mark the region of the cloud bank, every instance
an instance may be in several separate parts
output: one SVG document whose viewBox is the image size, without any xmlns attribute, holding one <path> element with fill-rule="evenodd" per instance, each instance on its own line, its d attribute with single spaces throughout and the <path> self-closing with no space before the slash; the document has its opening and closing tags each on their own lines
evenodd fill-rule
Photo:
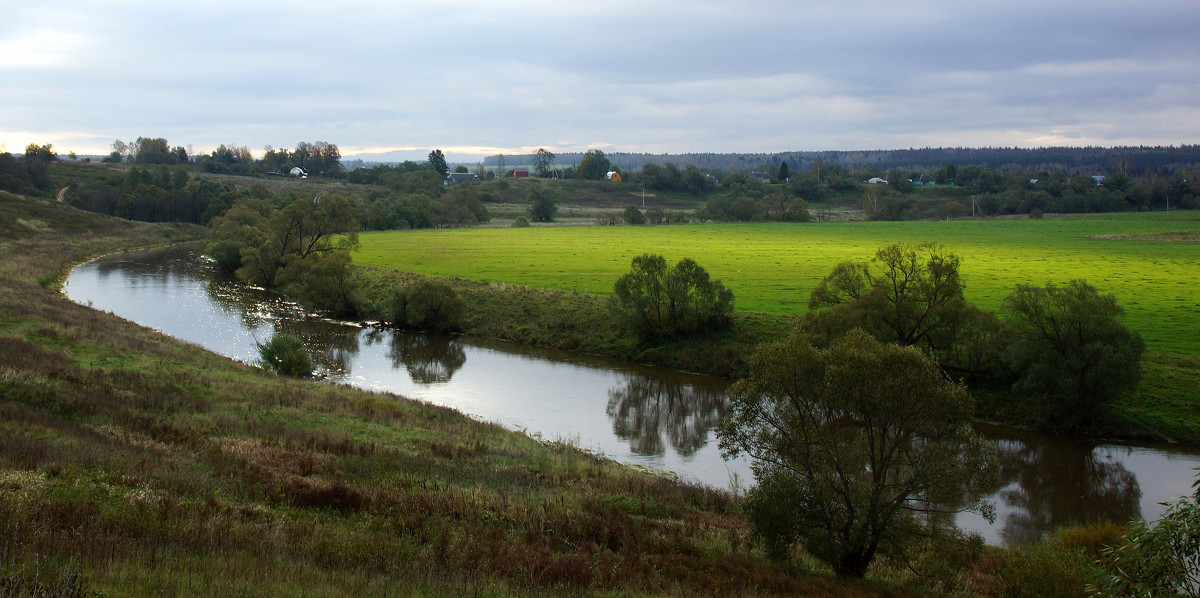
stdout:
<svg viewBox="0 0 1200 598">
<path fill-rule="evenodd" d="M 849 2 L 611 2 L 604 4 L 501 2 L 197 3 L 190 5 L 132 0 L 9 6 L 0 35 L 0 141 L 16 152 L 28 142 L 53 143 L 61 152 L 106 153 L 114 138 L 161 137 L 205 151 L 221 143 L 283 147 L 317 139 L 339 144 L 343 153 L 441 147 L 449 154 L 600 149 L 643 152 L 755 152 L 948 146 L 1145 145 L 1195 143 L 1200 137 L 1200 3 L 1190 0 L 1111 1 Z"/>
</svg>

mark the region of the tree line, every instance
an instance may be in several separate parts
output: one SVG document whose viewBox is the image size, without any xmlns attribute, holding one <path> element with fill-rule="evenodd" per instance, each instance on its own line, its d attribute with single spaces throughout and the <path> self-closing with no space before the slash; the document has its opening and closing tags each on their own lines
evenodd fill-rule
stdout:
<svg viewBox="0 0 1200 598">
<path fill-rule="evenodd" d="M 1061 147 L 1033 148 L 1000 147 L 978 148 L 959 147 L 949 148 L 917 148 L 889 150 L 831 151 L 803 151 L 768 153 L 706 153 L 660 154 L 622 152 L 611 152 L 606 155 L 613 165 L 625 171 L 635 171 L 650 163 L 663 164 L 674 163 L 682 167 L 693 165 L 703 170 L 723 172 L 758 169 L 765 165 L 778 165 L 786 161 L 793 169 L 808 170 L 816 163 L 837 164 L 855 173 L 882 172 L 894 168 L 930 171 L 950 162 L 958 166 L 976 166 L 1001 170 L 1063 170 L 1069 177 L 1081 174 L 1101 174 L 1109 169 L 1115 159 L 1129 159 L 1137 165 L 1134 177 L 1156 171 L 1161 177 L 1177 170 L 1194 170 L 1200 167 L 1200 145 L 1186 145 L 1175 146 Z M 536 155 L 487 156 L 483 165 L 496 166 L 502 158 L 509 163 L 532 164 Z M 584 156 L 579 152 L 562 152 L 557 155 L 560 163 L 575 164 Z"/>
<path fill-rule="evenodd" d="M 1067 433 L 1090 428 L 1113 398 L 1137 386 L 1144 341 L 1122 324 L 1123 311 L 1113 298 L 1081 280 L 1043 286 L 1018 285 L 1003 301 L 1000 314 L 980 310 L 964 299 L 959 258 L 937 244 L 897 244 L 880 248 L 871 260 L 838 263 L 810 294 L 809 311 L 789 338 L 759 347 L 750 360 L 749 374 L 730 388 L 730 413 L 717 432 L 725 455 L 749 455 L 757 484 L 746 493 L 745 513 L 770 554 L 783 559 L 798 546 L 832 568 L 839 577 L 861 578 L 878 553 L 901 556 L 915 541 L 955 541 L 945 513 L 971 509 L 991 518 L 995 512 L 974 491 L 989 484 L 996 471 L 994 449 L 970 428 L 977 409 L 965 383 L 1008 387 L 1038 425 Z M 648 346 L 678 337 L 712 333 L 729 326 L 734 294 L 692 260 L 684 259 L 669 270 L 662 256 L 644 255 L 633 259 L 630 272 L 616 281 L 610 307 L 625 329 Z"/>
</svg>

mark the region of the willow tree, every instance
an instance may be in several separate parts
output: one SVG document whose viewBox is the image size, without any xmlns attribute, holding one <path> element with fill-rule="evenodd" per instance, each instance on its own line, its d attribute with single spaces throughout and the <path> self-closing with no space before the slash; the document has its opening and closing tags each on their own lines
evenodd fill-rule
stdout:
<svg viewBox="0 0 1200 598">
<path fill-rule="evenodd" d="M 774 555 L 781 557 L 797 546 L 831 566 L 838 577 L 861 578 L 879 550 L 901 550 L 912 538 L 937 535 L 946 519 L 934 513 L 972 509 L 988 515 L 991 507 L 981 500 L 962 506 L 962 496 L 981 496 L 976 490 L 991 482 L 992 447 L 972 431 L 973 403 L 963 386 L 947 380 L 935 363 L 918 348 L 882 343 L 861 330 L 853 330 L 826 349 L 816 348 L 802 334 L 764 347 L 751 358 L 749 376 L 731 387 L 730 415 L 718 432 L 724 455 L 749 455 L 757 484 L 748 493 L 745 509 L 754 531 Z"/>
</svg>

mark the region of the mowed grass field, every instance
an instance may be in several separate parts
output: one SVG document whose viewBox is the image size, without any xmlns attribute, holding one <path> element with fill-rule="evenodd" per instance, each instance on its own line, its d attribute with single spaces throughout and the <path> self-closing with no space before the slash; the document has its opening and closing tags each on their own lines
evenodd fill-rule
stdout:
<svg viewBox="0 0 1200 598">
<path fill-rule="evenodd" d="M 355 263 L 433 275 L 607 294 L 618 276 L 628 271 L 631 258 L 643 253 L 661 253 L 671 262 L 689 256 L 735 292 L 737 310 L 791 314 L 804 314 L 811 289 L 841 260 L 869 260 L 880 246 L 898 242 L 939 242 L 961 257 L 967 299 L 986 309 L 996 309 L 1016 284 L 1040 285 L 1080 278 L 1115 296 L 1126 311 L 1128 325 L 1142 333 L 1151 347 L 1200 356 L 1200 212 L 1171 212 L 1001 220 L 896 222 L 707 224 L 670 226 L 554 227 L 397 231 L 360 234 L 361 246 L 354 256 Z"/>
</svg>

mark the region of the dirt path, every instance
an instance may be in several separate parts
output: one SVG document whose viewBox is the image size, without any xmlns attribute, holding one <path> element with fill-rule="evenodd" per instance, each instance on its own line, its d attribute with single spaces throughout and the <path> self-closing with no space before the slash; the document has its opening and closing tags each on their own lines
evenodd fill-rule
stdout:
<svg viewBox="0 0 1200 598">
<path fill-rule="evenodd" d="M 59 203 L 63 203 L 66 195 L 67 191 L 71 189 L 71 186 L 65 186 L 59 190 L 56 194 L 55 198 Z"/>
</svg>

